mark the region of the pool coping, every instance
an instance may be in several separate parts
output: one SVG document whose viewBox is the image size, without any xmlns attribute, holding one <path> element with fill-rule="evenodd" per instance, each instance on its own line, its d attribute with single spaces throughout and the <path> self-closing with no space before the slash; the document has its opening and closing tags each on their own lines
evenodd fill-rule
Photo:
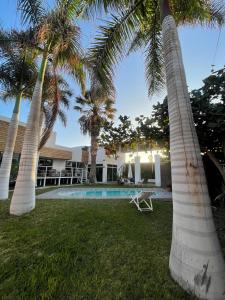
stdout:
<svg viewBox="0 0 225 300">
<path fill-rule="evenodd" d="M 128 199 L 132 197 L 130 195 L 129 197 L 119 196 L 110 198 L 108 197 L 94 198 L 90 197 L 75 197 L 71 195 L 63 195 L 58 193 L 61 193 L 66 192 L 66 193 L 78 191 L 98 191 L 105 190 L 103 191 L 112 190 L 134 190 L 150 192 L 158 192 L 163 194 L 161 195 L 152 196 L 152 199 L 164 199 L 172 200 L 172 193 L 168 192 L 162 188 L 143 188 L 139 187 L 135 188 L 104 188 L 98 187 L 88 188 L 90 187 L 85 188 L 81 188 L 77 187 L 79 188 L 56 188 L 56 189 L 36 196 L 37 199 L 47 199 L 45 200 L 52 199 L 63 199 L 80 200 L 84 199 L 91 200 L 99 200 L 103 199 L 107 200 L 126 199 Z"/>
</svg>

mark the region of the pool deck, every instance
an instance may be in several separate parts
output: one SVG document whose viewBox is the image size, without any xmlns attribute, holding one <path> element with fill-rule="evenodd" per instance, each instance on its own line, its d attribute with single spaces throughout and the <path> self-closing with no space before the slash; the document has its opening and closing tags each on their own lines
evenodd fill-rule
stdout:
<svg viewBox="0 0 225 300">
<path fill-rule="evenodd" d="M 128 190 L 147 191 L 156 193 L 152 197 L 153 200 L 172 200 L 172 193 L 167 191 L 162 188 L 98 188 L 92 187 L 94 188 L 58 188 L 52 191 L 47 192 L 39 195 L 35 198 L 40 199 L 97 199 L 109 199 L 113 200 L 120 199 L 128 199 L 132 196 L 127 197 L 121 196 L 113 197 L 111 198 L 102 196 L 101 198 L 97 198 L 79 197 L 74 197 L 74 195 L 70 195 L 70 193 L 85 191 L 92 191 L 123 190 Z"/>
</svg>

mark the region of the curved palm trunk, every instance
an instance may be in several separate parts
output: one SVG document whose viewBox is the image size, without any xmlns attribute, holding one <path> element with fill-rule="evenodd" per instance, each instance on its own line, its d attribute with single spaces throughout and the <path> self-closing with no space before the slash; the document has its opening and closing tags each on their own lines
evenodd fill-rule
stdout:
<svg viewBox="0 0 225 300">
<path fill-rule="evenodd" d="M 37 158 L 36 165 L 37 163 L 36 168 L 36 174 L 35 185 L 37 188 L 37 181 L 38 173 L 38 169 L 40 154 L 41 148 L 39 148 L 40 146 L 40 142 L 42 133 L 42 129 L 44 117 L 44 113 L 42 109 L 40 115 L 39 129 L 38 138 L 38 143 Z"/>
<path fill-rule="evenodd" d="M 175 21 L 171 15 L 166 14 L 162 22 L 163 45 L 166 71 L 170 128 L 170 145 L 172 176 L 173 198 L 173 225 L 172 242 L 169 265 L 172 277 L 186 290 L 192 293 L 201 299 L 224 299 L 225 295 L 225 268 L 224 261 L 217 236 L 213 220 L 204 170 L 197 135 L 195 129 L 185 75 L 178 35 Z"/>
<path fill-rule="evenodd" d="M 8 199 L 9 187 L 10 174 L 13 156 L 14 149 L 17 135 L 19 120 L 19 115 L 21 102 L 22 94 L 21 92 L 17 97 L 16 101 L 11 120 L 9 125 L 7 138 L 5 147 L 1 164 L 0 169 L 0 200 L 6 200 Z"/>
<path fill-rule="evenodd" d="M 21 215 L 32 210 L 35 206 L 35 185 L 36 177 L 37 155 L 39 139 L 40 117 L 41 104 L 42 96 L 42 91 L 44 78 L 47 62 L 47 53 L 45 53 L 42 60 L 42 64 L 40 70 L 34 90 L 25 134 L 24 139 L 21 155 L 19 170 L 14 193 L 12 199 L 10 207 L 10 214 L 17 215 Z"/>
<path fill-rule="evenodd" d="M 97 136 L 93 135 L 91 137 L 91 166 L 89 178 L 90 178 L 90 183 L 95 183 L 96 181 L 96 161 L 98 145 L 98 140 Z"/>
</svg>

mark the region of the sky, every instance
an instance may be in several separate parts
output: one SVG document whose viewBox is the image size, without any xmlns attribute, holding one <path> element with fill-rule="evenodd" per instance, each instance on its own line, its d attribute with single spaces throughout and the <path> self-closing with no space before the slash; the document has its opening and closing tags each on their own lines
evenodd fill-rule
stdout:
<svg viewBox="0 0 225 300">
<path fill-rule="evenodd" d="M 202 85 L 202 80 L 209 76 L 212 68 L 211 65 L 215 65 L 215 71 L 225 65 L 225 27 L 221 31 L 217 28 L 195 27 L 179 27 L 179 34 L 189 90 L 200 88 Z M 165 95 L 165 91 L 159 95 L 149 98 L 147 92 L 147 88 L 144 73 L 144 49 L 127 57 L 120 63 L 116 69 L 115 83 L 116 91 L 116 102 L 115 106 L 117 110 L 115 119 L 120 115 L 126 115 L 130 116 L 132 120 L 136 117 L 142 114 L 150 117 L 152 106 L 158 101 L 162 102 Z M 72 98 L 71 108 L 67 113 L 67 126 L 65 129 L 60 122 L 57 122 L 54 129 L 57 133 L 57 144 L 71 147 L 81 145 L 90 145 L 90 137 L 81 135 L 78 121 L 79 113 L 74 111 L 75 97 L 80 94 L 79 88 L 75 82 L 70 80 L 71 87 L 74 93 L 74 98 Z M 16 0 L 0 0 L 0 26 L 6 28 L 20 28 L 20 19 L 19 15 L 16 11 Z M 101 20 L 92 20 L 88 22 L 80 22 L 81 32 L 81 45 L 86 48 L 90 46 L 98 29 L 98 25 Z M 0 115 L 11 117 L 14 102 L 13 100 L 6 104 L 0 100 Z M 23 100 L 20 120 L 26 122 L 29 110 L 29 102 Z"/>
</svg>

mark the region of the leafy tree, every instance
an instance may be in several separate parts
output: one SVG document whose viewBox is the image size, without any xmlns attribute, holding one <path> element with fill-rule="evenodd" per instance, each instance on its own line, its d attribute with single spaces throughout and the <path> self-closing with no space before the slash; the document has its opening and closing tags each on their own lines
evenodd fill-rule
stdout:
<svg viewBox="0 0 225 300">
<path fill-rule="evenodd" d="M 99 87 L 92 86 L 90 90 L 85 92 L 83 96 L 76 97 L 76 101 L 77 105 L 73 108 L 77 111 L 80 112 L 81 116 L 79 119 L 81 130 L 83 134 L 89 134 L 91 137 L 91 166 L 89 178 L 91 183 L 96 183 L 96 159 L 98 147 L 98 141 L 101 129 L 104 125 L 106 121 L 113 118 L 115 110 L 113 107 L 114 101 L 107 96 Z"/>
<path fill-rule="evenodd" d="M 109 154 L 113 154 L 116 156 L 117 151 L 122 149 L 123 148 L 129 148 L 132 143 L 131 134 L 132 136 L 132 130 L 131 121 L 129 117 L 125 115 L 125 116 L 120 115 L 118 119 L 120 123 L 116 126 L 114 122 L 105 122 L 100 138 L 100 141 L 101 145 L 105 147 Z"/>
<path fill-rule="evenodd" d="M 225 133 L 225 98 L 224 94 L 225 80 L 225 70 L 221 69 L 203 80 L 203 85 L 200 89 L 192 90 L 190 94 L 191 105 L 196 129 L 200 145 L 201 151 L 204 152 L 210 151 L 215 153 L 220 160 L 222 152 L 225 153 L 224 143 Z M 159 137 L 159 143 L 163 143 L 168 144 L 169 140 L 169 119 L 167 98 L 165 98 L 163 103 L 159 103 L 153 106 L 153 111 L 149 121 L 154 124 L 156 124 L 156 126 L 162 134 L 161 136 L 157 132 L 153 137 L 153 139 Z M 146 137 L 152 133 L 150 132 L 146 126 Z M 223 153 L 224 158 L 225 160 L 225 156 Z"/>
<path fill-rule="evenodd" d="M 204 84 L 202 88 L 195 90 L 191 92 L 191 100 L 194 119 L 199 140 L 202 151 L 206 152 L 209 150 L 213 152 L 222 152 L 225 160 L 225 70 L 221 69 L 207 77 L 203 82 Z"/>
</svg>

